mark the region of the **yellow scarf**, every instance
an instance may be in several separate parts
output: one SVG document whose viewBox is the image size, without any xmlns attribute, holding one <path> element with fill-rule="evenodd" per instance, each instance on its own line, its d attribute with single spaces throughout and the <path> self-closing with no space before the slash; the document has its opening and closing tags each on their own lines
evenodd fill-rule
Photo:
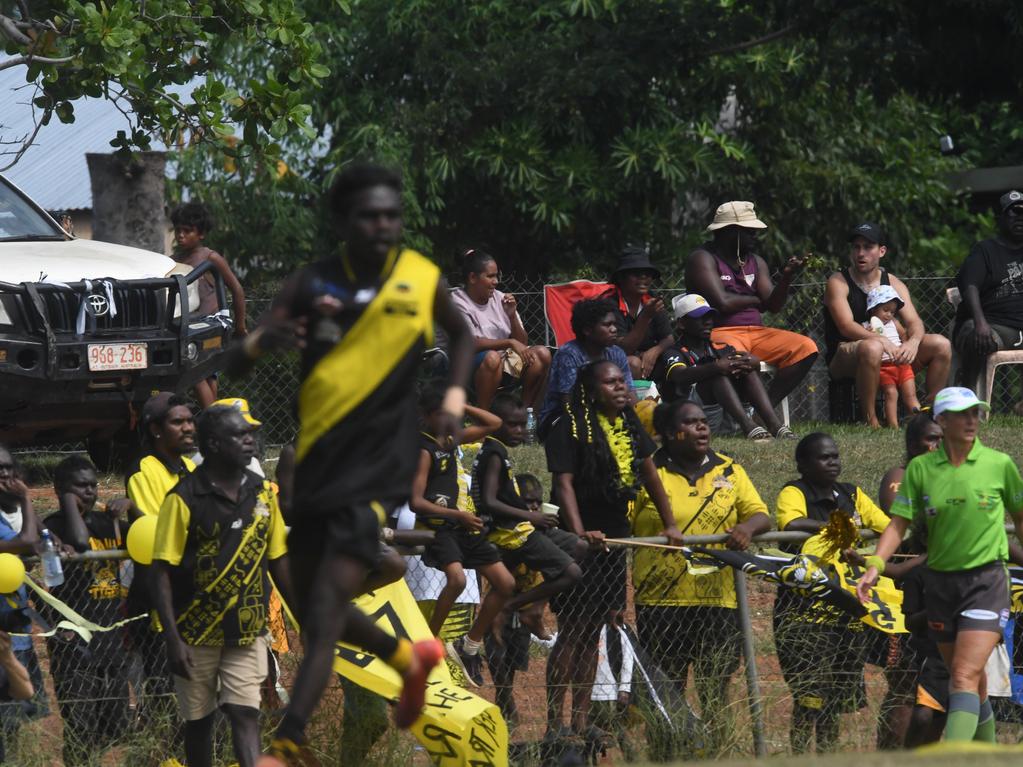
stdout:
<svg viewBox="0 0 1023 767">
<path fill-rule="evenodd" d="M 635 482 L 634 468 L 634 449 L 631 436 L 626 426 L 624 417 L 620 415 L 612 422 L 602 413 L 598 412 L 597 417 L 598 422 L 605 435 L 612 455 L 618 467 L 621 487 L 630 488 Z"/>
</svg>

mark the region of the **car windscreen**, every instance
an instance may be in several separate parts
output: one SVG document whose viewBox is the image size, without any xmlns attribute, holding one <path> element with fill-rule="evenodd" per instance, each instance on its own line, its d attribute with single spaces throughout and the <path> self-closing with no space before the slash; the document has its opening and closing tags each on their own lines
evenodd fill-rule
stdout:
<svg viewBox="0 0 1023 767">
<path fill-rule="evenodd" d="M 37 211 L 26 199 L 0 179 L 0 241 L 52 239 L 56 240 L 67 239 L 66 235 L 48 219 Z"/>
</svg>

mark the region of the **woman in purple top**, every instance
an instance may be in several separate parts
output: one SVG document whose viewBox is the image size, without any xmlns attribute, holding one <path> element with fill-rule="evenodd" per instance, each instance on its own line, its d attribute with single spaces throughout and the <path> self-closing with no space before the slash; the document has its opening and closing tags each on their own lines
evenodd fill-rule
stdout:
<svg viewBox="0 0 1023 767">
<path fill-rule="evenodd" d="M 783 329 L 763 326 L 762 312 L 779 312 L 786 301 L 792 280 L 802 267 L 805 259 L 797 257 L 790 258 L 782 270 L 777 284 L 773 283 L 766 262 L 754 252 L 756 235 L 768 226 L 757 218 L 752 202 L 734 201 L 720 205 L 708 230 L 714 239 L 693 252 L 687 260 L 685 279 L 688 292 L 701 294 L 718 313 L 711 339 L 716 346 L 730 345 L 776 367 L 777 371 L 768 389 L 772 406 L 777 406 L 808 373 L 818 355 L 817 345 L 811 338 Z"/>
<path fill-rule="evenodd" d="M 553 357 L 547 391 L 539 419 L 538 436 L 543 440 L 553 424 L 562 413 L 571 396 L 580 368 L 589 363 L 602 359 L 614 362 L 623 372 L 632 403 L 634 405 L 633 381 L 626 353 L 616 343 L 618 339 L 618 309 L 612 301 L 602 298 L 579 301 L 572 306 L 571 326 L 576 338 L 560 347 Z"/>
<path fill-rule="evenodd" d="M 473 370 L 473 384 L 477 406 L 488 409 L 505 376 L 521 380 L 523 392 L 522 399 L 527 408 L 535 408 L 542 396 L 551 362 L 551 352 L 544 346 L 531 346 L 516 307 L 515 296 L 498 291 L 499 271 L 495 258 L 481 250 L 471 248 L 463 256 L 464 287 L 455 289 L 451 295 L 454 304 L 463 314 L 475 338 L 476 348 Z"/>
</svg>

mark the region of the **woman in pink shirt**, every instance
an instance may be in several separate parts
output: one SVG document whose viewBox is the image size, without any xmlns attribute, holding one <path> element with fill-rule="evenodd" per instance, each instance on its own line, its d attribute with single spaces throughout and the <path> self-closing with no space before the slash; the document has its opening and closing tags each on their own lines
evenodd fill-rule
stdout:
<svg viewBox="0 0 1023 767">
<path fill-rule="evenodd" d="M 462 267 L 465 285 L 452 291 L 453 302 L 463 314 L 475 338 L 476 344 L 473 381 L 477 405 L 487 410 L 505 376 L 521 380 L 524 405 L 534 409 L 543 398 L 551 361 L 550 351 L 545 346 L 530 346 L 527 335 L 517 311 L 515 296 L 498 291 L 499 271 L 494 257 L 478 249 L 470 249 L 464 254 Z"/>
</svg>

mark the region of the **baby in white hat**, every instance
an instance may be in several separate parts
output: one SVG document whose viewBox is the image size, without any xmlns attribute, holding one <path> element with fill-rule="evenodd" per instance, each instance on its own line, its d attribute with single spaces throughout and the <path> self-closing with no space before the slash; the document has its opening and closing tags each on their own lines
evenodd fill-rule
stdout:
<svg viewBox="0 0 1023 767">
<path fill-rule="evenodd" d="M 915 376 L 911 365 L 895 363 L 888 352 L 883 352 L 880 371 L 880 387 L 883 395 L 885 418 L 888 426 L 898 429 L 898 397 L 901 396 L 904 404 L 911 412 L 919 412 L 920 405 L 916 392 Z M 896 321 L 897 315 L 904 303 L 894 288 L 889 285 L 881 285 L 869 291 L 867 298 L 867 312 L 870 320 L 862 324 L 865 328 L 874 332 L 886 339 L 896 348 L 903 346 L 899 326 Z"/>
</svg>

